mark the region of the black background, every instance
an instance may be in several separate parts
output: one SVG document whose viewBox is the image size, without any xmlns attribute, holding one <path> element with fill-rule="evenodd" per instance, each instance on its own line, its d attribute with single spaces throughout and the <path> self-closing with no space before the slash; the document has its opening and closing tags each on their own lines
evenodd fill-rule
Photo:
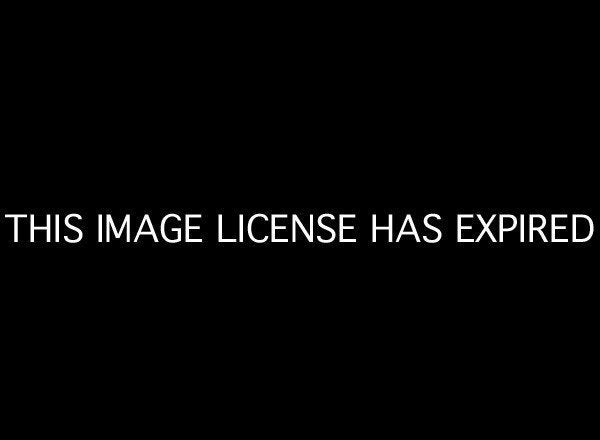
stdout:
<svg viewBox="0 0 600 440">
<path fill-rule="evenodd" d="M 53 426 L 82 420 L 88 426 L 108 427 L 114 421 L 133 420 L 135 426 L 174 430 L 187 421 L 203 426 L 207 419 L 226 429 L 273 428 L 281 422 L 288 433 L 328 420 L 331 430 L 401 428 L 407 419 L 427 430 L 473 428 L 481 421 L 488 430 L 511 429 L 515 422 L 532 421 L 531 427 L 573 428 L 573 413 L 582 421 L 588 412 L 585 398 L 593 392 L 593 342 L 597 335 L 594 275 L 597 241 L 586 245 L 518 246 L 461 246 L 455 243 L 453 219 L 457 213 L 585 213 L 597 219 L 593 154 L 597 94 L 591 30 L 580 17 L 549 20 L 539 15 L 451 11 L 310 14 L 237 10 L 218 15 L 211 11 L 153 15 L 120 13 L 100 20 L 99 12 L 63 22 L 29 12 L 7 34 L 3 63 L 3 109 L 2 212 L 42 213 L 151 212 L 201 213 L 209 218 L 219 212 L 355 212 L 361 214 L 361 244 L 318 247 L 271 246 L 259 248 L 178 247 L 14 246 L 3 240 L 3 324 L 11 413 L 22 416 L 37 408 Z M 438 246 L 371 247 L 365 221 L 373 213 L 440 213 L 447 222 L 444 241 Z"/>
</svg>

